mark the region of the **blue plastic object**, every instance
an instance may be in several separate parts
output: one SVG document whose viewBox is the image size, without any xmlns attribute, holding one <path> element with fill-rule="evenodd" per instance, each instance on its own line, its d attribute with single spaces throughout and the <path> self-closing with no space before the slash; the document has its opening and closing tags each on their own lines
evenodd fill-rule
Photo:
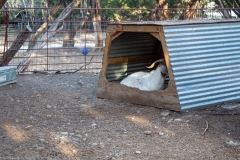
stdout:
<svg viewBox="0 0 240 160">
<path fill-rule="evenodd" d="M 89 52 L 88 48 L 82 48 L 81 52 L 83 53 L 81 54 L 88 54 Z"/>
<path fill-rule="evenodd" d="M 3 66 L 5 67 L 0 67 L 0 86 L 3 86 L 11 83 L 15 83 L 16 81 L 16 68 L 18 67 L 14 66 Z"/>
</svg>

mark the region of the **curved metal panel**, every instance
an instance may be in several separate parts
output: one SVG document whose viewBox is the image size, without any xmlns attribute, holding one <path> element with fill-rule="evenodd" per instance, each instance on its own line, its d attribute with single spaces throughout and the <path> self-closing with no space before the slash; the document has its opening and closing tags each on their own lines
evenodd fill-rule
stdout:
<svg viewBox="0 0 240 160">
<path fill-rule="evenodd" d="M 240 100 L 240 22 L 235 23 L 223 23 L 201 24 L 170 26 L 164 26 L 163 29 L 170 60 L 179 98 L 181 109 L 184 110 L 213 105 L 225 102 Z"/>
</svg>

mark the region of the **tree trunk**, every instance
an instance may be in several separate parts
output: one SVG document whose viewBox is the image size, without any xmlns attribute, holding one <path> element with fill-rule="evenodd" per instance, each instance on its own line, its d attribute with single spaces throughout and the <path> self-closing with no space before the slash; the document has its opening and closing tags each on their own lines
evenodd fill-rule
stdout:
<svg viewBox="0 0 240 160">
<path fill-rule="evenodd" d="M 63 24 L 64 35 L 62 36 L 64 36 L 63 39 L 63 43 L 62 47 L 74 47 L 74 38 L 76 31 L 74 30 L 74 26 L 72 21 L 73 17 L 73 14 L 72 13 L 67 16 L 69 17 L 66 17 L 65 22 Z M 65 8 L 67 4 L 65 3 L 69 3 L 70 0 L 63 0 L 63 5 Z"/>
<path fill-rule="evenodd" d="M 229 1 L 225 1 L 227 5 L 226 8 L 235 8 L 233 7 L 238 8 L 239 8 L 239 5 L 235 0 L 232 5 Z M 232 9 L 232 11 L 238 16 L 236 18 L 240 16 L 240 14 L 239 10 L 235 9 Z"/>
<path fill-rule="evenodd" d="M 64 36 L 63 43 L 62 47 L 74 47 L 74 37 L 76 32 L 73 22 L 71 22 L 72 20 L 72 12 L 65 20 L 68 22 L 64 22 L 64 32 L 65 30 Z"/>
<path fill-rule="evenodd" d="M 224 4 L 223 6 L 222 0 L 217 0 L 217 3 L 221 9 L 222 15 L 223 13 L 224 18 L 229 19 L 230 17 L 230 16 L 227 10 L 225 9 L 224 8 Z"/>
<path fill-rule="evenodd" d="M 43 31 L 47 26 L 48 25 L 48 21 L 44 22 L 36 32 L 36 33 L 31 36 L 30 37 L 29 43 L 28 46 L 28 51 L 33 48 L 36 44 L 37 40 Z M 55 17 L 55 16 L 61 5 L 61 1 L 60 1 L 57 6 L 53 9 L 51 16 L 50 16 L 48 16 L 48 20 L 50 20 L 50 17 L 53 17 L 51 18 Z"/>
<path fill-rule="evenodd" d="M 95 38 L 95 49 L 93 49 L 94 52 L 97 48 L 100 52 L 102 50 L 103 46 L 102 30 L 101 29 L 101 21 L 100 0 L 92 0 L 92 9 L 93 7 L 92 14 L 92 18 L 94 30 Z"/>
<path fill-rule="evenodd" d="M 20 32 L 17 37 L 13 42 L 9 49 L 5 52 L 3 57 L 0 58 L 0 66 L 4 66 L 8 65 L 8 64 L 16 54 L 18 51 L 22 46 L 25 42 L 31 33 L 31 30 L 29 26 L 27 26 L 24 28 L 26 29 L 22 31 L 24 32 Z"/>
<path fill-rule="evenodd" d="M 28 53 L 19 64 L 19 66 L 17 70 L 17 72 L 22 72 L 26 66 L 26 64 L 28 64 L 30 60 L 32 55 L 36 52 L 36 50 L 42 49 L 45 45 L 47 41 L 48 40 L 55 34 L 58 26 L 60 22 L 66 18 L 72 11 L 72 8 L 76 7 L 83 1 L 81 0 L 75 0 L 66 7 L 58 17 L 48 30 L 48 32 L 44 34 L 40 40 L 34 45 L 33 49 L 28 52 Z"/>
<path fill-rule="evenodd" d="M 0 10 L 3 6 L 7 1 L 8 0 L 0 0 Z"/>
<path fill-rule="evenodd" d="M 155 1 L 157 2 L 157 7 L 161 9 L 158 11 L 159 16 L 161 21 L 168 20 L 169 19 L 168 15 L 169 11 L 167 10 L 168 8 L 168 1 L 166 0 L 159 0 Z"/>
<path fill-rule="evenodd" d="M 179 19 L 183 20 L 186 19 L 192 19 L 196 18 L 197 9 L 196 11 L 196 9 L 199 4 L 199 1 L 197 0 L 192 0 L 191 2 L 186 5 L 188 6 L 186 6 L 184 11 L 183 12 L 180 16 Z"/>
</svg>

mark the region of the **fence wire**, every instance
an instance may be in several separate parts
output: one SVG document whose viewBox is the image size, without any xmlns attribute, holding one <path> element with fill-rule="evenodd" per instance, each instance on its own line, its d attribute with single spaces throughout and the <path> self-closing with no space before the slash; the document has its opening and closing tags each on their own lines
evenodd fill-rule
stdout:
<svg viewBox="0 0 240 160">
<path fill-rule="evenodd" d="M 11 61 L 4 65 L 9 65 L 23 67 L 22 72 L 26 73 L 37 72 L 73 72 L 77 71 L 92 72 L 99 72 L 102 67 L 103 47 L 104 49 L 106 34 L 106 28 L 108 23 L 113 23 L 137 21 L 157 21 L 161 19 L 161 14 L 156 14 L 153 20 L 153 9 L 120 9 L 115 8 L 105 9 L 101 9 L 100 13 L 104 13 L 100 20 L 93 17 L 95 9 L 78 8 L 74 8 L 71 13 L 64 19 L 58 17 L 64 10 L 64 8 L 60 9 L 55 19 L 51 18 L 52 8 L 9 8 L 5 11 L 0 12 L 0 56 L 2 61 L 6 53 L 13 55 L 9 57 Z M 221 19 L 222 17 L 220 10 L 214 9 L 196 9 L 196 13 L 194 19 L 202 20 L 205 19 Z M 187 10 L 181 9 L 168 9 L 168 20 L 178 20 L 181 14 Z M 38 19 L 35 17 L 28 14 L 33 12 L 40 15 Z M 82 54 L 83 50 L 86 51 L 85 47 L 89 51 L 88 54 Z M 25 34 L 27 25 L 30 35 Z M 41 32 L 37 38 L 35 34 Z M 21 12 L 21 16 L 15 17 L 16 14 L 20 15 Z M 44 22 L 46 25 L 45 29 L 43 26 Z M 237 18 L 233 16 L 230 18 Z M 40 32 L 39 28 L 42 28 Z"/>
</svg>

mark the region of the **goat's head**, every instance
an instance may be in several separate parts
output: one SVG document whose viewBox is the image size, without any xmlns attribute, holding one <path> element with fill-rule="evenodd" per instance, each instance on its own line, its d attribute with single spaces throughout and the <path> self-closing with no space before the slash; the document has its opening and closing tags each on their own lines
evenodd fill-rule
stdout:
<svg viewBox="0 0 240 160">
<path fill-rule="evenodd" d="M 154 67 L 156 63 L 160 63 L 158 66 L 160 69 L 162 77 L 166 77 L 166 76 L 168 73 L 168 71 L 166 67 L 166 63 L 165 63 L 164 59 L 159 59 L 154 62 L 149 66 L 146 67 L 149 68 L 153 68 Z"/>
</svg>

